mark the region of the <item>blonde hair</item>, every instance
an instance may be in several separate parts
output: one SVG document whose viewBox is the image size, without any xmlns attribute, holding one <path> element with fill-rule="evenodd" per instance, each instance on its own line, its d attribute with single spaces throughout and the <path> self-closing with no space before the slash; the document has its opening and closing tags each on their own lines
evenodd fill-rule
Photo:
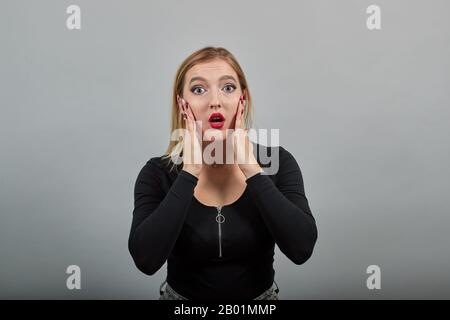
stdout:
<svg viewBox="0 0 450 320">
<path fill-rule="evenodd" d="M 236 59 L 227 49 L 220 47 L 214 47 L 208 46 L 196 51 L 186 58 L 179 67 L 176 73 L 172 93 L 172 107 L 170 141 L 166 151 L 162 157 L 163 158 L 169 158 L 168 165 L 172 161 L 172 166 L 170 170 L 173 170 L 176 164 L 182 161 L 183 142 L 180 138 L 180 131 L 176 129 L 185 129 L 185 124 L 179 113 L 177 101 L 177 95 L 182 96 L 185 80 L 186 73 L 195 65 L 201 63 L 209 62 L 216 59 L 221 59 L 229 64 L 233 68 L 237 75 L 242 92 L 245 93 L 247 103 L 244 116 L 245 126 L 246 129 L 250 128 L 252 124 L 252 116 L 253 114 L 252 101 L 246 78 L 242 69 Z M 173 140 L 172 133 L 175 133 L 177 140 Z"/>
</svg>

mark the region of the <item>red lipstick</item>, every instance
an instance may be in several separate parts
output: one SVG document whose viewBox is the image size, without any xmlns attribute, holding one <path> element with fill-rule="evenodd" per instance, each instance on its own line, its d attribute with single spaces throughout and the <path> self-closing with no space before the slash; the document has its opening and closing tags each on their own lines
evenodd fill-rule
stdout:
<svg viewBox="0 0 450 320">
<path fill-rule="evenodd" d="M 216 112 L 216 113 L 211 114 L 208 121 L 209 122 L 211 127 L 217 129 L 218 129 L 222 128 L 225 122 L 225 120 L 224 116 L 220 113 Z"/>
</svg>

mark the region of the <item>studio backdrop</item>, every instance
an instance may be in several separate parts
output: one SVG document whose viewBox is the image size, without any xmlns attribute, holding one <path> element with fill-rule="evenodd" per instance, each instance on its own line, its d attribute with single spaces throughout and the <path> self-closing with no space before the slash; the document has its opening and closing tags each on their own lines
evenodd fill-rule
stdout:
<svg viewBox="0 0 450 320">
<path fill-rule="evenodd" d="M 170 138 L 171 92 L 176 70 L 187 55 L 206 46 L 224 47 L 234 54 L 246 75 L 253 100 L 255 128 L 279 129 L 279 144 L 291 152 L 302 170 L 305 192 L 318 227 L 318 239 L 312 256 L 304 265 L 295 265 L 276 248 L 274 266 L 281 299 L 383 299 L 450 298 L 450 202 L 449 191 L 450 135 L 450 3 L 444 0 L 252 1 L 48 1 L 3 0 L 0 15 L 0 299 L 158 299 L 160 285 L 166 276 L 166 265 L 150 277 L 135 267 L 127 247 L 133 209 L 133 192 L 137 174 L 150 158 L 164 154 Z M 75 274 L 79 275 L 79 288 L 70 287 Z"/>
</svg>

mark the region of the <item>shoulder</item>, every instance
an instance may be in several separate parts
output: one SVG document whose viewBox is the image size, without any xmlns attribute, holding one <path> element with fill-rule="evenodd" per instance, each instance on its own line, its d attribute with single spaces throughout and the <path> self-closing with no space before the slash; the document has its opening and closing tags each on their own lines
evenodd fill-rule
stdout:
<svg viewBox="0 0 450 320">
<path fill-rule="evenodd" d="M 146 165 L 153 166 L 160 169 L 165 169 L 165 165 L 169 164 L 168 163 L 168 159 L 167 159 L 162 156 L 153 156 L 155 157 L 151 157 L 147 162 Z"/>
<path fill-rule="evenodd" d="M 164 184 L 172 182 L 176 177 L 181 169 L 181 165 L 176 165 L 171 161 L 170 157 L 166 157 L 162 155 L 163 156 L 156 156 L 149 158 L 141 168 L 139 173 L 138 178 L 149 178 L 147 177 L 157 178 L 160 182 Z"/>
</svg>

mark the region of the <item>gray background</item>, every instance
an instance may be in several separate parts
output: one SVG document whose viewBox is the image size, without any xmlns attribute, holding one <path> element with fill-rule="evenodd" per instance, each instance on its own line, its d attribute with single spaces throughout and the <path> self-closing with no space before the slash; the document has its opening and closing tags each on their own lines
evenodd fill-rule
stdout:
<svg viewBox="0 0 450 320">
<path fill-rule="evenodd" d="M 1 1 L 0 20 L 0 144 L 1 148 L 0 195 L 0 298 L 47 299 L 101 298 L 154 299 L 159 296 L 158 289 L 166 274 L 166 265 L 152 277 L 139 273 L 128 252 L 127 242 L 132 215 L 134 182 L 140 169 L 150 157 L 161 155 L 168 144 L 171 87 L 176 68 L 191 52 L 208 45 L 226 47 L 238 58 L 247 76 L 254 100 L 256 128 L 281 128 L 280 143 L 295 156 L 302 170 L 306 193 L 317 221 L 319 236 L 314 254 L 306 264 L 297 267 L 277 250 L 275 266 L 281 299 L 380 299 L 450 298 L 449 169 L 450 2 L 446 1 L 202 1 L 9 1 Z M 371 3 L 381 6 L 382 30 L 370 32 L 366 27 L 366 9 Z M 81 6 L 82 29 L 71 31 L 65 28 L 66 9 L 71 3 Z M 66 267 L 72 264 L 80 265 L 82 289 L 70 291 L 66 287 Z M 381 290 L 367 290 L 366 269 L 371 263 L 381 267 Z"/>
</svg>

